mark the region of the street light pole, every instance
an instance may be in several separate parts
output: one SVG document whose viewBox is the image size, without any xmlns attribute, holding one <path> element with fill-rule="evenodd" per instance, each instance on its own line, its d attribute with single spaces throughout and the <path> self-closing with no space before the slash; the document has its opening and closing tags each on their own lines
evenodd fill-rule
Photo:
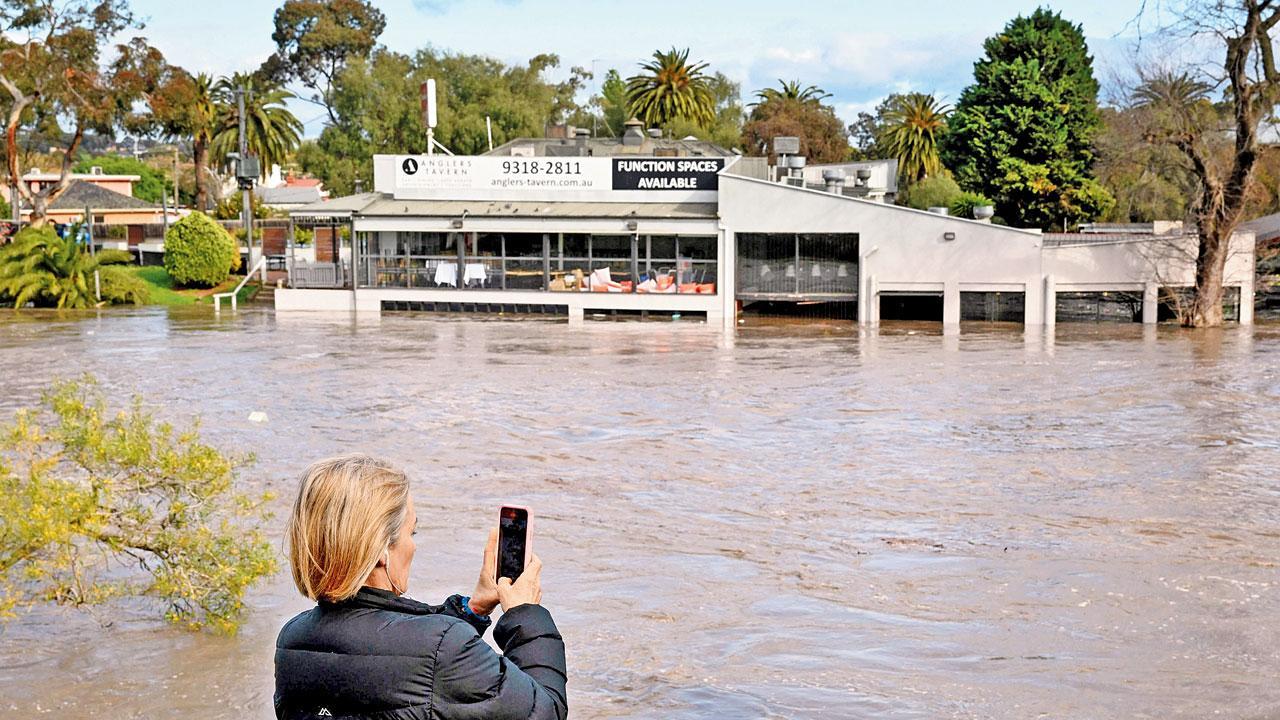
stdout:
<svg viewBox="0 0 1280 720">
<path fill-rule="evenodd" d="M 176 212 L 179 205 L 179 152 L 176 142 L 173 149 L 174 157 L 174 188 L 173 206 Z"/>
<path fill-rule="evenodd" d="M 242 184 L 242 225 L 245 231 L 247 254 L 247 263 L 246 274 L 253 268 L 253 222 L 251 202 L 252 184 L 247 182 Z M 238 113 L 239 158 L 237 162 L 243 164 L 247 155 L 247 143 L 245 109 L 245 87 L 242 85 L 237 88 L 236 93 Z"/>
</svg>

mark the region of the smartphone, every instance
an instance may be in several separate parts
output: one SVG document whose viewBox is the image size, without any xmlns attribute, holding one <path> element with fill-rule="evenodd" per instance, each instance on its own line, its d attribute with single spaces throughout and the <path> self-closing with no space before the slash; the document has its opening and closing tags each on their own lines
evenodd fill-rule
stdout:
<svg viewBox="0 0 1280 720">
<path fill-rule="evenodd" d="M 527 507 L 505 505 L 500 508 L 497 578 L 508 577 L 514 582 L 522 574 L 532 555 L 531 542 L 531 515 Z"/>
</svg>

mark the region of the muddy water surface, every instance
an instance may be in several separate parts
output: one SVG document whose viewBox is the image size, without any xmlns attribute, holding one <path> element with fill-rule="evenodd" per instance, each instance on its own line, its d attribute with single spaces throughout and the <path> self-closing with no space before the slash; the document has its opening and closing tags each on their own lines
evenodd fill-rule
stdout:
<svg viewBox="0 0 1280 720">
<path fill-rule="evenodd" d="M 90 371 L 116 400 L 141 392 L 166 419 L 202 418 L 206 437 L 225 448 L 258 454 L 245 482 L 280 492 L 274 538 L 299 471 L 318 456 L 359 449 L 388 457 L 410 471 L 421 527 L 410 593 L 431 602 L 471 588 L 487 523 L 503 499 L 534 507 L 545 597 L 568 642 L 571 715 L 578 718 L 846 717 L 919 718 L 1277 717 L 1280 701 L 1280 328 L 1199 333 L 1136 327 L 1060 326 L 1052 336 L 977 326 L 954 338 L 903 325 L 865 336 L 842 324 L 745 327 L 734 340 L 695 324 L 562 324 L 395 317 L 369 320 L 286 318 L 255 310 L 215 321 L 205 312 L 149 310 L 98 316 L 0 315 L 0 412 L 33 403 L 48 380 Z M 95 613 L 38 607 L 0 633 L 0 716 L 270 718 L 273 640 L 280 624 L 307 606 L 283 573 L 253 591 L 246 625 L 234 639 L 193 634 L 159 625 L 147 602 L 123 602 Z"/>
</svg>

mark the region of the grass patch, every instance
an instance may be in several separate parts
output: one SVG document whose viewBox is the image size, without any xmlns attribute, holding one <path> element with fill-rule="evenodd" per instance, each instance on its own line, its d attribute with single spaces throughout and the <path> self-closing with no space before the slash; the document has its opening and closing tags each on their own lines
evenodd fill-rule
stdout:
<svg viewBox="0 0 1280 720">
<path fill-rule="evenodd" d="M 227 281 L 214 288 L 204 289 L 187 289 L 175 288 L 172 279 L 163 266 L 131 266 L 127 269 L 147 285 L 150 297 L 149 305 L 178 306 L 191 305 L 199 303 L 207 304 L 212 303 L 211 295 L 231 291 L 243 276 L 230 276 Z M 247 285 L 237 296 L 237 302 L 245 302 L 256 293 L 257 287 Z"/>
</svg>

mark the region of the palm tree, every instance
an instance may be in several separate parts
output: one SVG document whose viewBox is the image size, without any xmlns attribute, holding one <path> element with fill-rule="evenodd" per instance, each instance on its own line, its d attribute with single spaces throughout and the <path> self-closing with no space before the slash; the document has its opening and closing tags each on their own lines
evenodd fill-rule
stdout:
<svg viewBox="0 0 1280 720">
<path fill-rule="evenodd" d="M 803 103 L 819 103 L 832 95 L 819 88 L 812 85 L 802 87 L 799 80 L 785 81 L 779 78 L 778 82 L 781 89 L 767 88 L 758 91 L 754 94 L 759 100 L 758 104 L 771 101 L 791 100 Z"/>
<path fill-rule="evenodd" d="M 201 73 L 193 78 L 193 93 L 190 107 L 189 130 L 192 138 L 197 210 L 207 212 L 210 207 L 208 181 L 209 153 L 224 110 L 219 101 L 213 79 L 209 74 Z"/>
<path fill-rule="evenodd" d="M 702 72 L 709 66 L 705 63 L 689 63 L 689 49 L 679 50 L 672 48 L 669 52 L 654 51 L 652 61 L 640 65 L 643 72 L 627 79 L 628 112 L 652 127 L 660 127 L 678 118 L 684 118 L 704 126 L 711 124 L 715 116 L 715 100 L 709 85 L 710 78 Z"/>
<path fill-rule="evenodd" d="M 58 308 L 83 308 L 98 305 L 94 290 L 94 271 L 109 270 L 108 266 L 130 263 L 133 257 L 127 252 L 118 250 L 104 250 L 94 255 L 87 252 L 84 246 L 73 238 L 62 239 L 48 227 L 25 229 L 17 235 L 12 243 L 0 249 L 0 295 L 13 300 L 14 308 L 33 302 L 38 305 L 52 305 Z"/>
<path fill-rule="evenodd" d="M 885 121 L 880 131 L 879 142 L 899 163 L 899 174 L 909 182 L 917 182 L 927 177 L 941 174 L 943 168 L 938 149 L 939 136 L 945 128 L 950 107 L 939 103 L 932 95 L 921 93 L 908 93 L 896 97 L 885 115 Z"/>
<path fill-rule="evenodd" d="M 1219 126 L 1220 121 L 1209 97 L 1213 87 L 1185 72 L 1177 73 L 1166 70 L 1149 75 L 1142 75 L 1140 84 L 1134 90 L 1131 98 L 1135 108 L 1146 113 L 1148 127 L 1161 129 L 1164 133 L 1174 137 L 1184 137 L 1196 135 L 1203 129 Z"/>
<path fill-rule="evenodd" d="M 220 122 L 212 141 L 212 150 L 216 158 L 224 159 L 230 153 L 238 152 L 239 143 L 238 128 L 239 119 L 235 91 L 242 86 L 248 91 L 245 97 L 246 132 L 248 153 L 258 157 L 264 173 L 273 165 L 283 165 L 290 153 L 300 145 L 304 125 L 286 108 L 285 103 L 296 96 L 280 87 L 258 79 L 248 74 L 237 73 L 220 79 L 215 86 L 215 94 L 221 106 Z"/>
</svg>

